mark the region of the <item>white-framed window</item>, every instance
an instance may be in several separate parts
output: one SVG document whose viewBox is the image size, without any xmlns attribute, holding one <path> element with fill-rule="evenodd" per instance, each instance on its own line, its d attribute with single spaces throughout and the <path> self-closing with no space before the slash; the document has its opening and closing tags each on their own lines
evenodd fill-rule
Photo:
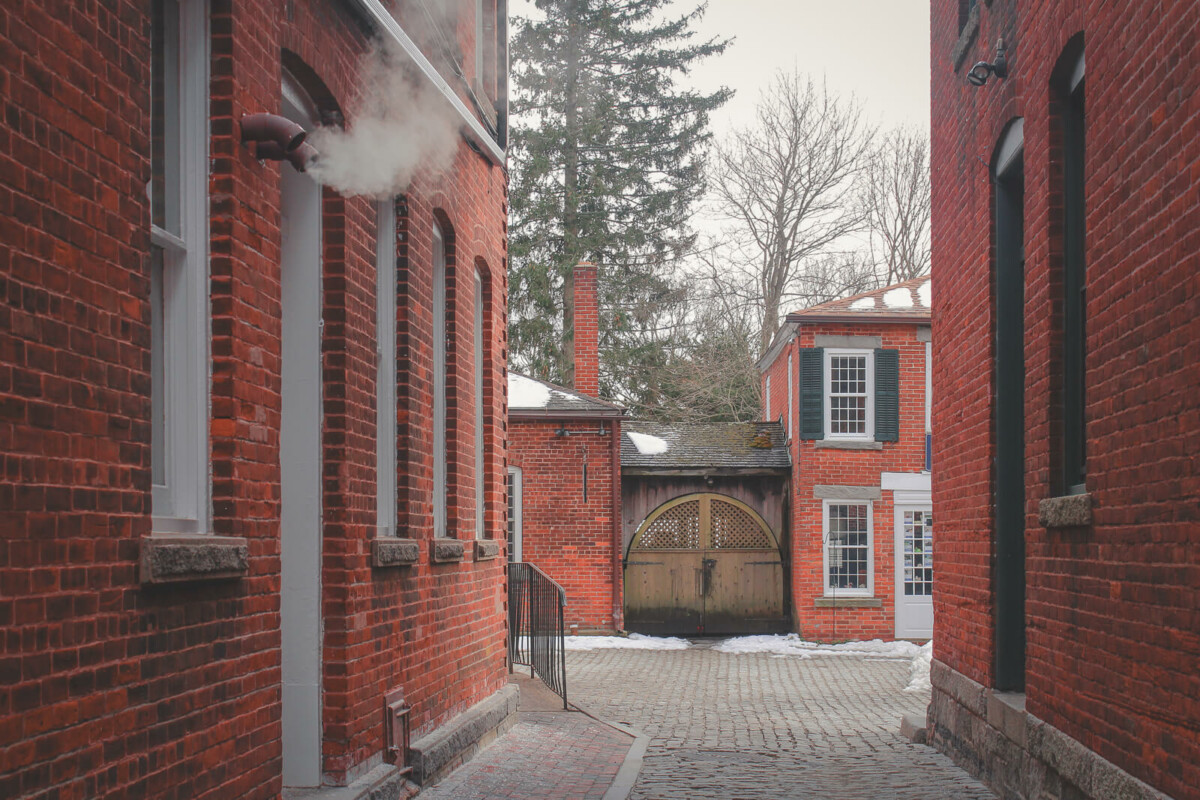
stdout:
<svg viewBox="0 0 1200 800">
<path fill-rule="evenodd" d="M 151 178 L 147 188 L 151 209 L 150 295 L 152 531 L 162 533 L 203 533 L 209 529 L 208 417 L 209 413 L 209 292 L 207 242 L 208 21 L 204 0 L 153 0 L 151 7 Z"/>
<path fill-rule="evenodd" d="M 872 350 L 858 350 L 825 348 L 824 354 L 825 420 L 825 438 L 830 439 L 874 439 L 874 355 Z"/>
<path fill-rule="evenodd" d="M 522 472 L 520 468 L 509 466 L 507 472 L 506 486 L 508 518 L 507 524 L 508 546 L 508 558 L 510 562 L 517 561 L 522 561 L 522 522 L 523 500 Z"/>
<path fill-rule="evenodd" d="M 825 595 L 830 596 L 873 596 L 873 536 L 872 505 L 871 501 L 825 500 L 823 504 L 824 555 Z"/>
<path fill-rule="evenodd" d="M 793 435 L 793 419 L 795 415 L 794 398 L 795 387 L 793 354 L 789 351 L 787 363 L 787 427 L 786 427 L 788 439 L 791 440 Z"/>
<path fill-rule="evenodd" d="M 768 374 L 765 379 L 765 409 L 764 420 L 768 422 L 772 420 L 771 411 L 771 376 Z"/>
<path fill-rule="evenodd" d="M 477 269 L 474 273 L 474 402 L 475 412 L 475 534 L 477 539 L 486 538 L 485 521 L 485 474 L 484 397 L 484 372 L 485 354 L 483 285 L 481 273 Z"/>
<path fill-rule="evenodd" d="M 396 396 L 396 223 L 394 199 L 389 197 L 377 203 L 377 265 L 376 288 L 377 301 L 376 318 L 377 358 L 376 381 L 377 424 L 376 455 L 377 479 L 377 536 L 392 536 L 396 534 L 397 485 Z"/>
<path fill-rule="evenodd" d="M 432 268 L 433 320 L 433 495 L 432 499 L 434 536 L 440 538 L 447 537 L 447 349 L 446 286 L 446 253 L 444 237 L 440 226 L 435 222 L 433 226 Z"/>
</svg>

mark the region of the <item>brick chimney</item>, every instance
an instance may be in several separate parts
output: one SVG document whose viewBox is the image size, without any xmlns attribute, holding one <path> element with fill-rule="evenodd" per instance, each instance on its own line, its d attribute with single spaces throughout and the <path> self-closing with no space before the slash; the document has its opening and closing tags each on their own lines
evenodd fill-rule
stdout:
<svg viewBox="0 0 1200 800">
<path fill-rule="evenodd" d="M 598 321 L 597 266 L 587 262 L 581 262 L 573 269 L 574 329 L 573 347 L 574 365 L 573 387 L 576 392 L 593 397 L 598 397 Z"/>
</svg>

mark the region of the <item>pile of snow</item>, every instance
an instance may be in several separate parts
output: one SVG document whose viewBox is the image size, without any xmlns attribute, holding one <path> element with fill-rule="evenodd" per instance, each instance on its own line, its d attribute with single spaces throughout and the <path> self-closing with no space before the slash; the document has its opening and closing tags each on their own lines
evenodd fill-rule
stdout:
<svg viewBox="0 0 1200 800">
<path fill-rule="evenodd" d="M 612 636 L 565 636 L 565 649 L 572 651 L 589 651 L 601 649 L 675 650 L 688 649 L 690 645 L 686 640 L 674 637 L 653 637 L 635 633 L 631 633 L 628 637 Z"/>
<path fill-rule="evenodd" d="M 659 437 L 647 434 L 630 431 L 625 432 L 637 449 L 643 455 L 658 455 L 667 452 L 669 445 L 667 441 Z"/>
<path fill-rule="evenodd" d="M 907 287 L 902 287 L 888 290 L 883 296 L 884 304 L 889 308 L 910 308 L 914 305 L 911 292 Z"/>
<path fill-rule="evenodd" d="M 932 308 L 932 289 L 931 280 L 927 280 L 918 287 L 918 296 L 921 303 L 925 308 Z"/>
<path fill-rule="evenodd" d="M 510 408 L 546 408 L 550 399 L 550 388 L 539 382 L 518 374 L 509 372 L 508 377 L 508 399 Z"/>
<path fill-rule="evenodd" d="M 762 653 L 803 658 L 818 656 L 861 656 L 914 658 L 920 650 L 914 643 L 903 641 L 886 642 L 878 639 L 869 641 L 828 644 L 803 640 L 796 634 L 781 635 L 760 635 L 732 638 L 714 647 L 714 651 L 733 654 Z"/>
<path fill-rule="evenodd" d="M 930 672 L 933 642 L 931 640 L 920 647 L 910 666 L 910 680 L 904 691 L 910 692 L 931 691 Z"/>
<path fill-rule="evenodd" d="M 866 297 L 853 301 L 850 305 L 850 309 L 855 310 L 872 310 L 876 308 L 876 303 L 874 297 Z"/>
</svg>

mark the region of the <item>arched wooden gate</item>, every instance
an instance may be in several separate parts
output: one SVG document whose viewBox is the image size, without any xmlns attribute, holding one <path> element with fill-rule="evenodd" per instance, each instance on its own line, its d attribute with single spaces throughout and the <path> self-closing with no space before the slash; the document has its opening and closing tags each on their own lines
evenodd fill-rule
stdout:
<svg viewBox="0 0 1200 800">
<path fill-rule="evenodd" d="M 676 498 L 657 507 L 640 526 L 631 543 L 625 565 L 626 628 L 635 632 L 684 636 L 774 632 L 787 630 L 789 621 L 785 618 L 783 567 L 778 540 L 763 519 L 754 510 L 730 496 L 702 492 Z"/>
</svg>

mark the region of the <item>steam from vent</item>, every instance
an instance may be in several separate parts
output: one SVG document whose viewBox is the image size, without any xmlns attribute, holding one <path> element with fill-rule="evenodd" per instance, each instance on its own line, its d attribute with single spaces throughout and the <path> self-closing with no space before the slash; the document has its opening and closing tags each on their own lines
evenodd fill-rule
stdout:
<svg viewBox="0 0 1200 800">
<path fill-rule="evenodd" d="M 311 133 L 307 139 L 320 153 L 307 169 L 313 177 L 344 195 L 389 196 L 405 192 L 418 168 L 439 172 L 448 167 L 456 151 L 458 139 L 458 124 L 448 103 L 426 80 L 416 75 L 397 45 L 377 44 L 361 61 L 359 71 L 360 95 L 352 104 L 345 129 L 333 126 L 322 127 Z"/>
</svg>

